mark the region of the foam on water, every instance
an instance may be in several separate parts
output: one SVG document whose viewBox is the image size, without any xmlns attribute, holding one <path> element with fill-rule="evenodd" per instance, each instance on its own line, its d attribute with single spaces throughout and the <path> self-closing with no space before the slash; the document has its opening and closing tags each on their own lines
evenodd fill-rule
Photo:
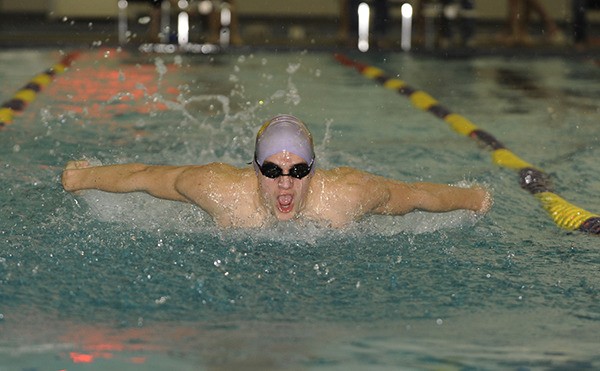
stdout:
<svg viewBox="0 0 600 371">
<path fill-rule="evenodd" d="M 137 228 L 150 231 L 155 230 L 170 230 L 189 233 L 194 233 L 212 231 L 221 234 L 228 234 L 227 230 L 220 231 L 209 215 L 195 205 L 158 199 L 143 193 L 116 194 L 94 190 L 79 191 L 75 196 L 76 205 L 86 205 L 82 210 L 90 217 L 104 222 L 119 223 L 125 228 Z M 262 228 L 257 233 L 250 230 L 231 229 L 233 235 L 258 236 L 265 239 L 286 242 L 293 240 L 306 242 L 314 245 L 327 236 L 361 236 L 366 237 L 370 235 L 391 236 L 403 233 L 421 234 L 447 229 L 468 227 L 476 224 L 483 216 L 467 210 L 458 210 L 453 212 L 441 213 L 415 212 L 400 216 L 368 216 L 341 229 L 331 229 L 315 223 L 299 220 L 288 222 L 282 222 Z M 99 166 L 103 164 L 96 159 L 87 159 L 92 166 Z M 467 187 L 471 185 L 467 182 L 460 182 L 456 186 Z"/>
<path fill-rule="evenodd" d="M 196 206 L 183 203 L 160 200 L 144 194 L 114 194 L 92 190 L 83 192 L 78 198 L 89 208 L 85 212 L 91 217 L 103 222 L 118 223 L 131 228 L 138 228 L 150 231 L 158 229 L 194 233 L 219 230 L 210 216 Z M 481 218 L 471 211 L 460 210 L 446 213 L 415 212 L 402 216 L 370 216 L 340 229 L 334 229 L 323 227 L 316 223 L 298 221 L 290 222 L 282 222 L 262 228 L 259 232 L 254 233 L 250 230 L 243 232 L 231 228 L 232 235 L 239 233 L 250 235 L 255 234 L 264 238 L 284 241 L 298 239 L 314 244 L 324 237 L 334 235 L 356 236 L 361 235 L 365 237 L 372 235 L 391 236 L 404 233 L 418 234 L 429 233 L 446 229 L 461 228 L 475 225 Z M 227 228 L 219 233 L 227 234 Z"/>
</svg>

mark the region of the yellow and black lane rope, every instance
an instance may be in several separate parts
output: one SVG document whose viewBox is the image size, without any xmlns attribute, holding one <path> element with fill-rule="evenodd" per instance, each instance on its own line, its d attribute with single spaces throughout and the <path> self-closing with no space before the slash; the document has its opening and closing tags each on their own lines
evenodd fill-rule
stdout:
<svg viewBox="0 0 600 371">
<path fill-rule="evenodd" d="M 15 93 L 12 98 L 4 103 L 0 107 L 0 130 L 12 123 L 14 116 L 24 110 L 28 104 L 32 102 L 36 98 L 37 94 L 51 82 L 57 74 L 63 73 L 71 64 L 73 60 L 77 57 L 78 53 L 74 52 L 68 54 L 61 59 L 61 61 L 33 78 L 24 86 Z"/>
<path fill-rule="evenodd" d="M 449 124 L 453 130 L 461 134 L 482 142 L 492 150 L 492 159 L 495 164 L 518 171 L 521 187 L 529 192 L 540 201 L 541 205 L 549 214 L 555 224 L 564 229 L 600 235 L 600 215 L 589 212 L 566 201 L 555 193 L 549 176 L 541 169 L 521 159 L 491 134 L 479 128 L 464 116 L 452 112 L 427 93 L 409 86 L 405 81 L 389 76 L 381 69 L 358 62 L 340 54 L 335 54 L 336 60 L 345 66 L 353 68 L 366 77 L 376 81 L 385 87 L 407 97 L 413 105 L 420 109 L 431 113 Z"/>
</svg>

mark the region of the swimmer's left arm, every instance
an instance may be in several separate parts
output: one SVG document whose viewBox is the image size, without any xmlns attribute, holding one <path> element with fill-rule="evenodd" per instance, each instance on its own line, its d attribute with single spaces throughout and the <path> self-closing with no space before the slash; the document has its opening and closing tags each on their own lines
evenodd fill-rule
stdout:
<svg viewBox="0 0 600 371">
<path fill-rule="evenodd" d="M 416 183 L 404 183 L 397 181 L 385 179 L 380 186 L 384 188 L 382 192 L 384 196 L 381 203 L 374 211 L 376 213 L 395 215 L 400 215 L 405 214 L 414 210 L 419 210 L 431 212 L 446 212 L 461 209 L 471 210 L 480 213 L 485 213 L 491 208 L 492 202 L 491 194 L 485 188 L 478 186 L 467 188 L 431 183 L 422 182 Z"/>
</svg>

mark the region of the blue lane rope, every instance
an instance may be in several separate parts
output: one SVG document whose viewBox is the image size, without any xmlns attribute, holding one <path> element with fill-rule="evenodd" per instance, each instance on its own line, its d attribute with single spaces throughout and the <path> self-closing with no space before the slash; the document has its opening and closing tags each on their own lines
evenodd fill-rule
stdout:
<svg viewBox="0 0 600 371">
<path fill-rule="evenodd" d="M 479 128 L 465 117 L 452 112 L 427 93 L 409 86 L 406 82 L 389 76 L 381 69 L 358 62 L 340 54 L 335 54 L 335 59 L 343 65 L 355 69 L 364 76 L 381 84 L 385 87 L 407 97 L 413 105 L 422 110 L 428 112 L 445 121 L 452 129 L 461 134 L 484 143 L 492 150 L 492 161 L 499 166 L 518 171 L 521 187 L 529 192 L 538 199 L 556 225 L 567 230 L 575 230 L 591 234 L 600 235 L 600 215 L 592 213 L 569 203 L 555 193 L 549 175 L 539 168 L 525 161 L 517 156 L 491 134 Z"/>
<path fill-rule="evenodd" d="M 32 102 L 40 91 L 53 81 L 54 77 L 58 74 L 62 73 L 70 66 L 72 62 L 78 55 L 78 53 L 74 52 L 63 57 L 60 62 L 43 72 L 37 75 L 33 78 L 24 86 L 15 93 L 11 99 L 3 103 L 0 107 L 0 129 L 4 128 L 13 122 L 15 115 L 24 111 L 28 104 Z"/>
</svg>

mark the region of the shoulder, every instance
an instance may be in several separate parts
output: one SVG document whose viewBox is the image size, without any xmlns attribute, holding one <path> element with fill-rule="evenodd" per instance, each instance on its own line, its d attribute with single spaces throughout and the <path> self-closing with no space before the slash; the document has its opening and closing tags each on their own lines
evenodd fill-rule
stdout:
<svg viewBox="0 0 600 371">
<path fill-rule="evenodd" d="M 373 174 L 351 167 L 340 167 L 329 170 L 321 170 L 320 173 L 323 178 L 325 183 L 331 185 L 338 187 L 344 187 L 358 189 L 373 187 L 379 183 L 379 177 Z"/>
<path fill-rule="evenodd" d="M 369 199 L 378 198 L 383 194 L 385 183 L 382 181 L 385 179 L 374 174 L 350 167 L 340 167 L 329 170 L 322 170 L 316 174 L 322 179 L 323 191 L 329 194 L 344 198 L 351 203 L 370 203 Z"/>
<path fill-rule="evenodd" d="M 381 176 L 353 168 L 343 167 L 341 168 L 333 169 L 325 177 L 331 179 L 328 189 L 332 192 L 342 192 L 362 204 L 365 210 L 373 210 L 388 202 L 392 198 L 400 198 L 407 200 L 418 196 L 422 191 L 417 187 L 412 184 L 398 180 Z M 327 181 L 323 183 L 328 185 Z"/>
<path fill-rule="evenodd" d="M 314 179 L 314 190 L 311 201 L 311 209 L 317 218 L 326 219 L 333 225 L 343 225 L 353 220 L 357 220 L 365 214 L 369 213 L 386 199 L 387 195 L 376 175 L 349 167 L 341 167 L 328 170 L 318 169 Z"/>
<path fill-rule="evenodd" d="M 211 164 L 196 166 L 191 166 L 185 169 L 181 174 L 176 185 L 178 191 L 191 201 L 199 206 L 210 214 L 216 219 L 229 218 L 236 202 L 240 204 L 250 203 L 253 197 L 257 192 L 257 179 L 252 168 L 240 168 L 230 165 L 222 163 L 211 163 Z"/>
</svg>

